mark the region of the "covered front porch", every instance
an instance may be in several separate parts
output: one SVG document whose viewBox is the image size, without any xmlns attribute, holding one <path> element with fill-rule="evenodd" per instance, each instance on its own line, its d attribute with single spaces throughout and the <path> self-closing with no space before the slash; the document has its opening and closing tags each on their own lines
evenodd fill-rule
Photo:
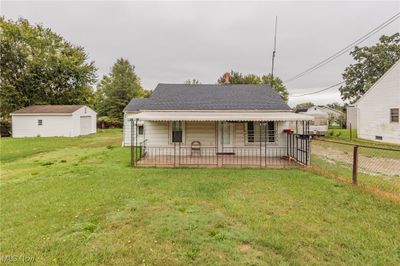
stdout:
<svg viewBox="0 0 400 266">
<path fill-rule="evenodd" d="M 309 117 L 288 112 L 270 113 L 250 113 L 186 112 L 182 113 L 176 112 L 143 112 L 129 118 L 130 124 L 131 160 L 132 166 L 173 167 L 235 167 L 258 168 L 274 167 L 276 168 L 287 167 L 306 166 L 310 164 L 310 139 L 308 135 Z"/>
</svg>

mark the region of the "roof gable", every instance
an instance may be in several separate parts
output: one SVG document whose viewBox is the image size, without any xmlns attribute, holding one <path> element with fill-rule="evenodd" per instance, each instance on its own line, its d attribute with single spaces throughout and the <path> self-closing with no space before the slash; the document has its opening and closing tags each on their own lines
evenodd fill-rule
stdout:
<svg viewBox="0 0 400 266">
<path fill-rule="evenodd" d="M 133 99 L 124 110 L 126 111 L 149 110 L 287 110 L 291 109 L 274 90 L 268 85 L 238 84 L 226 84 L 222 85 L 212 84 L 158 84 L 150 99 Z"/>
<path fill-rule="evenodd" d="M 394 72 L 400 72 L 400 60 L 397 61 L 397 62 L 393 64 L 393 66 L 388 69 L 370 88 L 354 103 L 354 106 L 356 106 L 361 103 L 364 99 L 368 97 L 368 96 L 372 90 L 376 90 L 374 89 L 379 86 L 379 84 Z"/>
</svg>

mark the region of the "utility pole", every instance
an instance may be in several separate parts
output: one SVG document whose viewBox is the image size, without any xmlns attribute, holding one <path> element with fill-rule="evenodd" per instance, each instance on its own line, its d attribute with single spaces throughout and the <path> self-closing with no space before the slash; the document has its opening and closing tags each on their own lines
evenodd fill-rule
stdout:
<svg viewBox="0 0 400 266">
<path fill-rule="evenodd" d="M 272 62 L 271 79 L 271 87 L 273 87 L 274 71 L 274 67 L 276 51 L 276 45 L 277 29 L 277 15 L 275 21 L 275 25 L 274 42 L 274 47 L 272 55 Z"/>
</svg>

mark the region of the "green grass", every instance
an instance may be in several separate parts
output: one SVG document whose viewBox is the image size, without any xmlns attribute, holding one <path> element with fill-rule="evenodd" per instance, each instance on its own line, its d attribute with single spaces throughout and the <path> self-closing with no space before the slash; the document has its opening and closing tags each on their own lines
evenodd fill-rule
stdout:
<svg viewBox="0 0 400 266">
<path fill-rule="evenodd" d="M 379 147 L 395 149 L 400 149 L 400 145 L 376 141 L 371 140 L 361 139 L 357 137 L 357 130 L 355 129 L 352 130 L 352 138 L 350 141 L 350 130 L 348 129 L 329 129 L 327 134 L 326 135 L 323 139 L 338 141 L 354 144 L 369 146 Z"/>
<path fill-rule="evenodd" d="M 333 128 L 329 128 L 327 133 L 326 136 L 327 137 L 339 139 L 350 140 L 350 130 L 348 129 Z M 351 135 L 353 139 L 356 139 L 357 137 L 357 131 L 358 130 L 355 129 L 351 130 Z"/>
<path fill-rule="evenodd" d="M 128 265 L 218 265 L 256 265 L 279 264 L 294 265 L 323 264 L 328 265 L 399 264 L 400 229 L 400 205 L 384 200 L 366 192 L 337 182 L 331 179 L 299 169 L 180 169 L 130 168 L 129 149 L 121 147 L 121 131 L 104 131 L 94 136 L 73 139 L 61 138 L 4 139 L 0 140 L 1 156 L 0 212 L 1 255 L 34 256 L 38 265 Z"/>
<path fill-rule="evenodd" d="M 400 202 L 400 176 L 394 176 L 388 177 L 384 176 L 367 174 L 361 170 L 358 173 L 358 185 L 378 195 L 381 195 L 394 200 Z M 322 158 L 318 156 L 312 155 L 312 167 L 324 172 L 348 183 L 352 183 L 352 167 L 351 163 L 347 162 L 335 161 L 330 159 Z"/>
</svg>

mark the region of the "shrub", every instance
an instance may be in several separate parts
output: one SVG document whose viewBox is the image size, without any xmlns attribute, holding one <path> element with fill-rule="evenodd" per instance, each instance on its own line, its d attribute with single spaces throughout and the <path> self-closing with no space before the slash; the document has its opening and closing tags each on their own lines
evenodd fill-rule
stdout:
<svg viewBox="0 0 400 266">
<path fill-rule="evenodd" d="M 109 128 L 122 128 L 123 124 L 120 120 L 121 119 L 116 118 L 112 118 L 105 116 L 101 117 L 100 116 L 97 120 L 97 127 L 102 129 Z"/>
<path fill-rule="evenodd" d="M 0 119 L 0 129 L 1 137 L 7 137 L 11 136 L 11 121 L 8 119 Z"/>
</svg>

